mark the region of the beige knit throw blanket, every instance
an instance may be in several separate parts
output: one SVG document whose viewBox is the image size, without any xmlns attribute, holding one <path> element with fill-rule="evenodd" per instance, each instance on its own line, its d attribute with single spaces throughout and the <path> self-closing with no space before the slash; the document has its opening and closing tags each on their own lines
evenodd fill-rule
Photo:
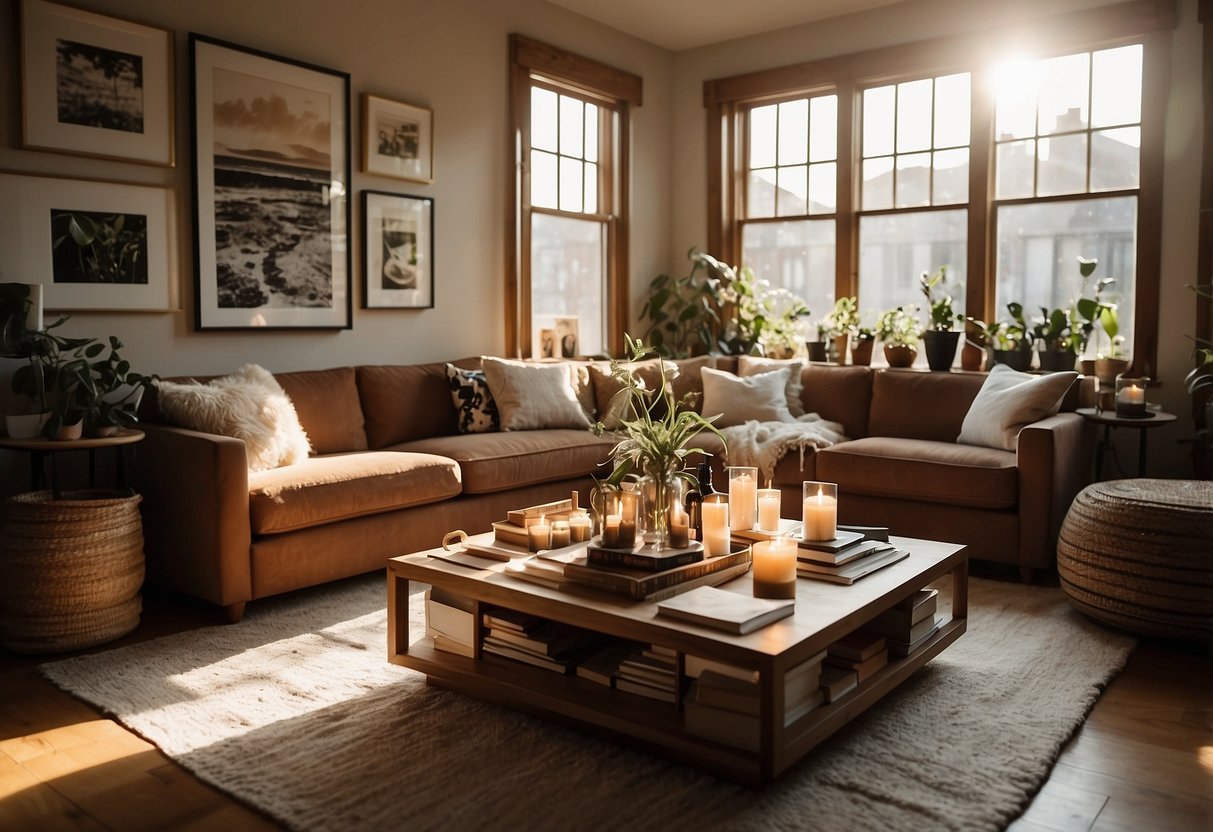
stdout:
<svg viewBox="0 0 1213 832">
<path fill-rule="evenodd" d="M 825 420 L 814 412 L 799 417 L 793 422 L 769 422 L 749 421 L 742 425 L 724 428 L 720 431 L 725 437 L 728 465 L 758 467 L 761 482 L 768 482 L 773 478 L 775 466 L 782 457 L 793 450 L 798 450 L 800 455 L 800 470 L 804 469 L 804 450 L 826 447 L 847 440 L 841 424 Z"/>
</svg>

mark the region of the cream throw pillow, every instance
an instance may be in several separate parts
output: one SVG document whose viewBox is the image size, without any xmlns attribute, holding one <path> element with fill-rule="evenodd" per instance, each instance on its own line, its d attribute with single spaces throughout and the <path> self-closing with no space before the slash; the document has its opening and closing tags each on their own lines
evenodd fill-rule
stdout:
<svg viewBox="0 0 1213 832">
<path fill-rule="evenodd" d="M 482 365 L 488 385 L 499 410 L 501 430 L 531 430 L 549 428 L 590 428 L 590 422 L 579 401 L 571 380 L 569 365 L 562 363 L 531 363 L 482 356 Z"/>
<path fill-rule="evenodd" d="M 159 381 L 157 387 L 157 399 L 160 412 L 168 420 L 178 425 L 200 431 L 233 437 L 245 441 L 249 471 L 262 471 L 301 461 L 307 458 L 310 450 L 308 438 L 299 421 L 293 403 L 270 372 L 255 364 L 248 364 L 232 375 L 215 379 L 206 384 Z"/>
<path fill-rule="evenodd" d="M 1060 372 L 1037 376 L 1017 371 L 1000 363 L 992 368 L 965 416 L 957 443 L 1015 451 L 1020 430 L 1028 424 L 1048 417 L 1056 413 L 1064 396 L 1078 376 L 1077 372 Z"/>
<path fill-rule="evenodd" d="M 721 418 L 713 423 L 718 428 L 741 425 L 748 421 L 794 421 L 786 403 L 786 390 L 792 367 L 786 366 L 777 370 L 743 378 L 727 372 L 704 367 L 701 371 L 704 391 L 702 414 L 708 418 L 720 414 Z"/>
<path fill-rule="evenodd" d="M 785 367 L 791 368 L 786 389 L 786 399 L 789 412 L 795 418 L 805 414 L 800 396 L 803 388 L 801 377 L 801 372 L 806 363 L 800 359 L 774 359 L 744 355 L 739 357 L 737 375 L 745 378 Z"/>
</svg>

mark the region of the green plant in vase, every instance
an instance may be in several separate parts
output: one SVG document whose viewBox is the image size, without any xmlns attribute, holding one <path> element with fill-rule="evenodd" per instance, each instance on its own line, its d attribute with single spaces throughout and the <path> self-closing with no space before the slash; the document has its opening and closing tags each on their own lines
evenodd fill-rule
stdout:
<svg viewBox="0 0 1213 832">
<path fill-rule="evenodd" d="M 1041 371 L 1073 370 L 1077 354 L 1073 350 L 1074 340 L 1071 319 L 1067 310 L 1059 309 L 1050 310 L 1046 307 L 1040 307 L 1041 315 L 1033 320 L 1031 334 L 1038 347 L 1038 357 Z"/>
<path fill-rule="evenodd" d="M 845 363 L 849 341 L 852 334 L 856 332 L 859 326 L 859 313 L 857 297 L 853 296 L 844 296 L 838 298 L 832 310 L 824 319 L 825 333 L 832 339 L 833 345 L 834 359 L 839 363 Z"/>
<path fill-rule="evenodd" d="M 640 341 L 624 334 L 628 358 L 626 363 L 611 360 L 611 375 L 624 386 L 612 399 L 609 409 L 626 414 L 617 430 L 624 436 L 610 452 L 615 469 L 601 485 L 608 490 L 618 490 L 627 479 L 639 479 L 642 492 L 652 496 L 644 502 L 646 542 L 659 549 L 664 548 L 668 537 L 668 511 L 677 494 L 677 481 L 695 482 L 692 474 L 685 470 L 687 456 L 704 450 L 690 445 L 696 434 L 706 430 L 724 438 L 712 423 L 717 417 L 705 418 L 691 407 L 694 393 L 680 401 L 675 400 L 664 361 L 657 390 L 647 390 L 643 381 L 631 370 L 631 365 L 651 356 L 651 350 Z M 600 421 L 593 430 L 600 435 L 605 429 Z"/>
<path fill-rule="evenodd" d="M 883 312 L 878 318 L 874 329 L 876 335 L 883 343 L 883 348 L 886 360 L 891 367 L 911 367 L 917 356 L 917 344 L 921 334 L 920 325 L 917 316 L 917 307 L 913 305 L 902 305 Z"/>
</svg>

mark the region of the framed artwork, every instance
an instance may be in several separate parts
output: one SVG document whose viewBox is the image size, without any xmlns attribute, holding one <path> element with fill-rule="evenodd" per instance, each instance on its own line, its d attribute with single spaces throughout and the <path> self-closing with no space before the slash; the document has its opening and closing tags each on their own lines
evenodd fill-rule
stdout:
<svg viewBox="0 0 1213 832">
<path fill-rule="evenodd" d="M 194 179 L 196 329 L 350 329 L 352 321 L 350 233 L 349 74 L 291 60 L 191 33 L 189 39 Z"/>
<path fill-rule="evenodd" d="M 169 188 L 0 173 L 0 244 L 0 272 L 5 280 L 41 284 L 44 309 L 52 310 L 105 311 L 170 311 L 179 308 L 176 203 L 176 192 Z"/>
<path fill-rule="evenodd" d="M 432 109 L 393 101 L 363 93 L 363 172 L 429 184 L 433 179 Z"/>
<path fill-rule="evenodd" d="M 430 198 L 363 190 L 362 196 L 363 238 L 363 308 L 434 308 L 434 200 Z"/>
<path fill-rule="evenodd" d="M 40 0 L 24 0 L 21 6 L 22 91 L 23 144 L 31 148 L 170 166 L 174 165 L 173 60 L 173 32 Z"/>
</svg>

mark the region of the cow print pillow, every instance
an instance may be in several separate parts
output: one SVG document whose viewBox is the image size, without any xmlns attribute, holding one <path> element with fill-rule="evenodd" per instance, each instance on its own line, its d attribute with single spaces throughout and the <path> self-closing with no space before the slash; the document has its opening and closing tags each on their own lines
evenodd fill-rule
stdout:
<svg viewBox="0 0 1213 832">
<path fill-rule="evenodd" d="M 482 370 L 461 369 L 451 364 L 446 364 L 446 371 L 453 402 L 458 414 L 458 429 L 461 434 L 477 433 L 498 431 L 500 427 L 499 413 Z"/>
</svg>

